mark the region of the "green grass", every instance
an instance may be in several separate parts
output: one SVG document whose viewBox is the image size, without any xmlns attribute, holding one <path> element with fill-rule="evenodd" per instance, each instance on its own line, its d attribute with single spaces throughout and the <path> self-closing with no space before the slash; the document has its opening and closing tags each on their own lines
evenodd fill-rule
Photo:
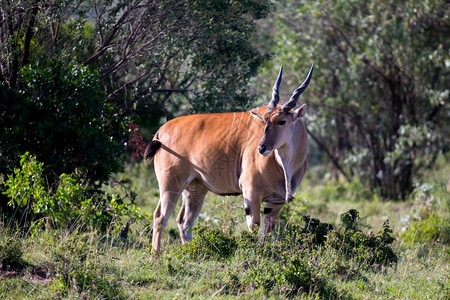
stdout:
<svg viewBox="0 0 450 300">
<path fill-rule="evenodd" d="M 335 182 L 320 174 L 319 170 L 311 169 L 297 192 L 295 201 L 283 209 L 278 226 L 274 234 L 264 242 L 247 233 L 242 198 L 208 195 L 192 242 L 187 245 L 181 245 L 175 222 L 176 212 L 169 222 L 163 238 L 163 251 L 159 258 L 152 258 L 149 251 L 149 229 L 142 224 L 132 224 L 131 231 L 126 241 L 111 233 L 68 231 L 56 229 L 38 232 L 31 236 L 21 236 L 0 222 L 0 299 L 156 299 L 190 299 L 233 298 L 252 299 L 256 298 L 343 299 L 448 299 L 450 295 L 449 287 L 450 195 L 450 165 L 442 157 L 439 168 L 429 172 L 417 181 L 415 190 L 406 201 L 398 202 L 381 201 L 358 182 Z M 151 165 L 138 164 L 127 166 L 115 179 L 125 178 L 137 194 L 136 203 L 151 214 L 158 201 L 158 191 Z M 387 263 L 383 260 L 375 262 L 370 259 L 376 257 L 380 246 L 370 246 L 367 240 L 380 241 L 385 220 L 390 223 L 395 241 L 388 246 L 398 258 L 397 263 Z M 320 242 L 315 235 L 324 233 L 302 231 L 305 214 L 335 226 Z M 359 211 L 358 231 L 346 230 L 339 217 L 350 209 Z"/>
</svg>

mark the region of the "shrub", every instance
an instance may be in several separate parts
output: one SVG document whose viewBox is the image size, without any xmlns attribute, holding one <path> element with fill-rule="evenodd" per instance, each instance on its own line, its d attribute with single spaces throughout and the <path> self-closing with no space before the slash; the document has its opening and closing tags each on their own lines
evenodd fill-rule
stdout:
<svg viewBox="0 0 450 300">
<path fill-rule="evenodd" d="M 8 176 L 8 180 L 4 184 L 7 189 L 4 194 L 11 200 L 7 203 L 11 206 L 22 206 L 26 207 L 29 206 L 29 201 L 35 199 L 35 201 L 40 201 L 48 197 L 48 194 L 44 186 L 43 167 L 44 164 L 39 162 L 28 153 L 20 156 L 20 164 L 21 168 L 14 169 L 14 176 Z"/>
<path fill-rule="evenodd" d="M 432 213 L 422 220 L 418 220 L 413 222 L 408 229 L 403 232 L 400 237 L 406 245 L 412 245 L 418 243 L 423 243 L 432 244 L 436 242 L 440 242 L 447 245 L 450 243 L 450 221 L 447 219 L 445 219 L 435 213 Z"/>
<path fill-rule="evenodd" d="M 216 228 L 211 228 L 203 226 L 200 226 L 195 228 L 193 233 L 194 237 L 192 241 L 177 250 L 177 256 L 180 258 L 186 256 L 192 259 L 216 259 L 221 260 L 226 259 L 233 255 L 238 245 L 235 237 L 224 234 L 222 231 Z"/>
<path fill-rule="evenodd" d="M 4 193 L 9 199 L 8 204 L 28 214 L 29 219 L 24 221 L 26 226 L 29 221 L 35 227 L 41 227 L 46 220 L 48 225 L 69 229 L 74 227 L 83 228 L 87 227 L 104 231 L 110 228 L 118 230 L 121 225 L 122 217 L 127 216 L 133 220 L 140 219 L 147 219 L 151 218 L 134 206 L 124 202 L 131 194 L 127 194 L 123 197 L 108 194 L 101 190 L 99 186 L 93 185 L 88 186 L 82 184 L 76 174 L 62 174 L 59 178 L 59 184 L 55 190 L 51 190 L 45 183 L 43 172 L 44 163 L 37 162 L 36 158 L 27 153 L 20 157 L 21 168 L 14 169 L 14 175 L 10 175 L 4 183 L 5 189 Z"/>
<path fill-rule="evenodd" d="M 0 142 L 2 146 L 0 158 L 0 174 L 11 174 L 14 168 L 18 166 L 17 153 L 32 152 L 40 162 L 44 162 L 47 168 L 43 170 L 46 178 L 51 185 L 58 180 L 59 174 L 73 172 L 78 169 L 85 180 L 93 181 L 107 179 L 111 172 L 117 171 L 119 167 L 119 159 L 123 153 L 123 143 L 126 138 L 125 122 L 120 111 L 114 110 L 111 104 L 105 101 L 98 73 L 76 64 L 65 65 L 60 62 L 51 61 L 47 62 L 40 61 L 26 66 L 21 70 L 22 91 L 14 90 L 7 87 L 0 81 L 0 111 L 5 112 L 0 117 Z"/>
<path fill-rule="evenodd" d="M 120 287 L 119 279 L 110 273 L 116 273 L 115 268 L 108 264 L 101 263 L 98 254 L 98 250 L 97 245 L 99 237 L 94 233 L 80 233 L 76 231 L 66 235 L 59 236 L 55 242 L 59 242 L 59 246 L 51 251 L 50 255 L 51 259 L 51 273 L 55 277 L 54 282 L 55 287 L 57 287 L 59 296 L 67 296 L 70 292 L 74 292 L 87 298 L 114 299 L 125 299 L 127 298 Z"/>
<path fill-rule="evenodd" d="M 450 220 L 449 216 L 450 198 L 450 194 L 447 187 L 447 182 L 425 183 L 417 182 L 415 191 L 413 195 L 415 200 L 410 212 L 404 219 L 404 227 L 402 232 L 400 238 L 405 246 L 412 246 L 417 243 L 422 243 L 431 246 L 436 243 L 447 245 L 450 243 Z"/>
<path fill-rule="evenodd" d="M 338 294 L 335 287 L 330 283 L 329 277 L 341 276 L 345 278 L 356 277 L 361 277 L 361 270 L 371 271 L 378 270 L 380 266 L 387 266 L 397 261 L 397 257 L 390 246 L 394 239 L 388 221 L 384 224 L 382 230 L 376 234 L 364 232 L 361 228 L 359 213 L 355 210 L 351 210 L 341 215 L 342 225 L 336 227 L 309 216 L 304 216 L 304 226 L 288 224 L 281 232 L 266 235 L 264 241 L 258 239 L 257 235 L 244 231 L 238 236 L 226 235 L 221 230 L 198 225 L 194 230 L 194 238 L 192 242 L 175 250 L 175 254 L 179 259 L 188 260 L 210 260 L 222 262 L 226 260 L 227 264 L 235 262 L 239 264 L 237 273 L 229 275 L 225 289 L 227 293 L 237 295 L 243 292 L 243 288 L 261 289 L 265 294 L 275 291 L 279 294 L 288 297 L 296 297 L 300 292 L 323 298 L 347 297 L 346 295 Z"/>
<path fill-rule="evenodd" d="M 0 224 L 0 268 L 7 269 L 13 269 L 21 267 L 24 263 L 22 259 L 23 252 L 21 239 L 20 239 L 15 235 L 11 234 L 3 225 L 1 222 Z"/>
<path fill-rule="evenodd" d="M 317 245 L 322 245 L 325 240 L 326 240 L 328 232 L 334 228 L 331 224 L 323 223 L 319 220 L 314 218 L 312 218 L 309 216 L 305 216 L 304 215 L 303 220 L 305 224 L 302 230 L 302 233 L 310 234 L 313 238 L 312 242 Z"/>
</svg>

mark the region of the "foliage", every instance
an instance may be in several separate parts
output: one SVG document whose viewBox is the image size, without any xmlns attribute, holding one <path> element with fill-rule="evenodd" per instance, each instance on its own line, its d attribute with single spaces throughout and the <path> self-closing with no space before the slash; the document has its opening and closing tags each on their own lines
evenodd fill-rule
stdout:
<svg viewBox="0 0 450 300">
<path fill-rule="evenodd" d="M 320 245 L 321 245 L 326 241 L 329 231 L 333 229 L 333 226 L 330 224 L 319 222 L 321 221 L 315 218 L 312 218 L 308 215 L 302 218 L 305 224 L 304 228 L 303 228 L 302 232 L 310 234 L 312 239 L 313 243 Z"/>
<path fill-rule="evenodd" d="M 436 170 L 425 175 L 428 181 L 415 184 L 415 191 L 406 202 L 383 202 L 370 198 L 365 198 L 360 186 L 349 182 L 337 182 L 333 191 L 331 178 L 325 181 L 320 173 L 317 178 L 311 178 L 312 173 L 307 175 L 308 185 L 303 188 L 315 199 L 313 204 L 304 199 L 301 205 L 296 198 L 291 205 L 307 207 L 299 209 L 291 207 L 286 217 L 272 234 L 262 237 L 245 230 L 245 215 L 241 205 L 231 203 L 241 202 L 239 198 L 207 197 L 192 243 L 181 245 L 174 218 L 170 220 L 163 238 L 165 249 L 157 259 L 150 255 L 147 223 L 134 223 L 125 241 L 110 232 L 52 229 L 19 238 L 24 268 L 14 272 L 0 269 L 0 297 L 5 299 L 20 298 L 134 298 L 142 299 L 167 298 L 187 299 L 196 298 L 239 298 L 366 299 L 393 298 L 397 299 L 448 298 L 448 245 L 432 238 L 411 239 L 398 232 L 404 227 L 405 232 L 415 227 L 415 222 L 434 219 L 448 220 L 448 163 L 440 160 L 441 166 L 439 178 L 435 179 Z M 149 171 L 139 165 L 122 174 L 135 187 L 146 181 Z M 147 209 L 153 209 L 157 203 L 156 180 L 145 194 Z M 289 214 L 303 211 L 304 218 L 290 218 Z M 392 223 L 381 226 L 387 215 Z M 357 206 L 357 211 L 343 208 Z M 7 235 L 17 237 L 13 230 Z M 401 221 L 409 215 L 409 222 Z M 230 247 L 213 247 L 217 244 Z M 307 193 L 297 193 L 303 198 Z M 219 211 L 229 209 L 224 215 Z M 371 226 L 379 230 L 367 230 Z"/>
<path fill-rule="evenodd" d="M 147 0 L 111 1 L 38 0 L 34 1 L 1 1 L 0 9 L 0 176 L 8 176 L 19 165 L 18 154 L 28 152 L 45 164 L 44 177 L 55 190 L 59 180 L 59 174 L 76 172 L 88 184 L 104 183 L 112 172 L 118 171 L 124 152 L 124 145 L 140 153 L 145 145 L 137 124 L 154 129 L 160 123 L 161 115 L 170 117 L 191 111 L 216 111 L 245 109 L 252 99 L 247 91 L 247 84 L 265 58 L 250 41 L 255 29 L 255 21 L 266 16 L 270 5 L 265 1 L 164 1 Z M 0 198 L 1 209 L 6 212 L 6 198 Z M 152 131 L 145 139 L 151 139 Z"/>
<path fill-rule="evenodd" d="M 26 153 L 20 157 L 20 164 L 22 168 L 14 170 L 14 176 L 9 176 L 4 184 L 7 189 L 4 193 L 10 200 L 8 204 L 11 206 L 23 206 L 25 207 L 29 205 L 29 200 L 34 199 L 40 200 L 49 197 L 44 187 L 44 179 L 42 173 L 44 164 L 31 157 L 29 153 Z"/>
<path fill-rule="evenodd" d="M 126 203 L 126 199 L 134 196 L 128 194 L 123 197 L 107 194 L 95 185 L 82 185 L 75 174 L 61 174 L 57 188 L 53 190 L 46 185 L 42 172 L 44 164 L 37 161 L 36 158 L 27 153 L 20 157 L 21 168 L 14 169 L 14 175 L 10 175 L 4 183 L 5 189 L 4 193 L 9 199 L 8 205 L 17 209 L 30 219 L 20 221 L 26 224 L 30 221 L 34 224 L 34 230 L 46 222 L 47 226 L 67 229 L 80 228 L 98 229 L 102 231 L 111 230 L 119 230 L 122 224 L 122 218 L 127 215 L 133 222 L 137 219 L 148 219 L 149 217 L 133 204 Z"/>
<path fill-rule="evenodd" d="M 246 91 L 248 79 L 255 75 L 258 68 L 265 58 L 250 41 L 256 27 L 255 21 L 266 16 L 270 7 L 268 1 L 219 1 L 203 0 L 199 1 L 183 0 L 172 1 L 136 0 L 122 2 L 104 0 L 94 1 L 58 1 L 40 0 L 32 2 L 2 2 L 0 9 L 1 42 L 0 79 L 12 88 L 25 86 L 18 77 L 20 70 L 30 63 L 57 60 L 67 66 L 72 63 L 87 66 L 91 69 L 99 70 L 99 76 L 106 93 L 106 98 L 113 103 L 117 111 L 131 114 L 136 112 L 163 115 L 179 113 L 179 109 L 186 110 L 186 105 L 190 105 L 195 111 L 237 110 L 245 108 L 251 99 Z"/>
<path fill-rule="evenodd" d="M 200 80 L 196 89 L 193 89 L 193 96 L 190 102 L 196 112 L 236 111 L 249 108 L 252 98 L 248 97 L 249 93 L 245 85 L 251 77 L 255 76 L 258 68 L 266 57 L 260 54 L 256 47 L 249 41 L 255 29 L 255 20 L 263 18 L 267 15 L 269 8 L 269 1 L 215 1 L 204 0 L 200 1 L 187 1 L 187 13 L 191 18 L 190 23 L 201 30 L 193 32 L 195 36 L 189 35 L 190 39 L 195 41 L 188 47 L 192 57 L 190 67 L 194 71 L 189 76 L 197 76 Z"/>
<path fill-rule="evenodd" d="M 450 245 L 450 195 L 447 188 L 447 183 L 440 184 L 424 183 L 418 183 L 415 190 L 414 197 L 415 202 L 411 209 L 410 213 L 405 217 L 403 231 L 400 236 L 405 246 L 409 247 L 417 243 L 430 244 L 435 244 Z"/>
<path fill-rule="evenodd" d="M 174 254 L 178 259 L 199 261 L 206 260 L 228 260 L 234 256 L 245 258 L 245 265 L 243 273 L 240 277 L 233 280 L 233 285 L 242 286 L 255 285 L 255 288 L 261 288 L 267 292 L 275 290 L 283 291 L 290 296 L 294 296 L 300 293 L 316 293 L 323 297 L 336 297 L 335 291 L 332 286 L 328 286 L 323 277 L 325 272 L 327 276 L 339 274 L 358 276 L 358 271 L 376 269 L 383 265 L 389 265 L 397 261 L 397 257 L 390 246 L 395 240 L 392 236 L 393 231 L 387 222 L 383 225 L 383 229 L 377 234 L 363 232 L 358 225 L 358 212 L 352 209 L 341 216 L 345 228 L 337 228 L 305 215 L 303 228 L 296 226 L 289 226 L 280 236 L 272 235 L 266 236 L 264 241 L 259 241 L 256 235 L 244 231 L 240 236 L 230 236 L 217 229 L 205 227 L 196 227 L 193 241 L 177 249 Z M 321 271 L 321 265 L 312 263 L 310 258 L 317 257 L 326 253 L 337 257 L 334 262 L 327 261 L 326 272 Z M 353 264 L 346 264 L 345 261 L 351 261 Z"/>
<path fill-rule="evenodd" d="M 194 259 L 227 259 L 232 256 L 237 248 L 238 244 L 234 238 L 223 233 L 220 229 L 203 227 L 198 227 L 193 230 L 194 238 L 192 242 L 181 248 L 178 254 L 177 253 L 178 258 L 187 257 Z"/>
<path fill-rule="evenodd" d="M 43 170 L 51 185 L 58 180 L 57 175 L 63 173 L 71 173 L 76 170 L 88 181 L 105 180 L 111 172 L 117 171 L 123 150 L 122 142 L 124 135 L 122 116 L 118 115 L 110 104 L 104 101 L 99 83 L 98 73 L 90 71 L 85 67 L 72 64 L 67 68 L 57 62 L 52 62 L 47 65 L 43 63 L 36 63 L 24 67 L 20 77 L 25 87 L 22 91 L 17 92 L 0 84 L 2 99 L 0 106 L 3 112 L 0 122 L 1 129 L 0 138 L 2 145 L 2 154 L 0 158 L 0 173 L 9 174 L 18 164 L 17 157 L 18 153 L 30 152 L 37 156 L 38 160 L 45 163 L 47 169 Z"/>
<path fill-rule="evenodd" d="M 23 253 L 23 247 L 22 242 L 20 238 L 14 234 L 11 234 L 9 229 L 5 227 L 3 223 L 0 222 L 0 269 L 7 269 L 20 267 L 24 264 L 22 259 Z"/>
<path fill-rule="evenodd" d="M 143 158 L 147 144 L 144 140 L 143 136 L 140 134 L 139 130 L 139 126 L 133 122 L 129 121 L 127 124 L 128 129 L 130 136 L 128 148 L 130 150 L 131 156 L 132 158 L 136 159 Z"/>
<path fill-rule="evenodd" d="M 450 244 L 450 221 L 439 216 L 435 214 L 431 214 L 423 220 L 413 222 L 410 226 L 406 231 L 402 233 L 402 239 L 406 245 L 411 245 L 415 244 L 419 242 L 426 243 L 430 243 L 437 242 L 446 244 Z"/>
<path fill-rule="evenodd" d="M 438 154 L 449 150 L 449 116 L 450 112 L 448 83 L 449 79 L 448 64 L 449 32 L 448 5 L 441 1 L 370 1 L 312 1 L 293 0 L 277 4 L 277 13 L 271 21 L 276 28 L 272 48 L 277 55 L 270 67 L 288 62 L 294 67 L 304 71 L 306 66 L 313 62 L 316 68 L 306 101 L 311 109 L 307 124 L 310 137 L 328 157 L 335 171 L 349 179 L 356 175 L 383 197 L 392 199 L 403 198 L 412 191 L 413 176 L 425 168 L 433 166 Z M 286 77 L 291 90 L 302 80 L 303 72 L 295 72 L 300 75 Z"/>
<path fill-rule="evenodd" d="M 59 287 L 58 294 L 61 296 L 67 295 L 70 291 L 82 294 L 86 294 L 92 297 L 98 297 L 120 299 L 126 299 L 121 289 L 117 283 L 117 279 L 110 275 L 111 270 L 108 270 L 109 266 L 102 265 L 97 262 L 95 247 L 92 247 L 93 239 L 98 237 L 89 233 L 83 234 L 75 233 L 62 240 L 61 246 L 56 249 L 52 252 L 50 257 L 54 267 L 50 272 L 54 273 L 55 279 L 55 285 Z"/>
</svg>

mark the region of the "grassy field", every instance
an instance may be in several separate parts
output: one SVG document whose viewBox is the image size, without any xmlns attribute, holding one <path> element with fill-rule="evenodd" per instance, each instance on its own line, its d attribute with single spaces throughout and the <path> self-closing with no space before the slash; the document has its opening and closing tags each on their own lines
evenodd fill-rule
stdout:
<svg viewBox="0 0 450 300">
<path fill-rule="evenodd" d="M 175 222 L 176 214 L 170 220 L 163 239 L 163 251 L 159 258 L 152 258 L 149 249 L 151 231 L 149 219 L 134 222 L 127 237 L 119 237 L 117 232 L 88 232 L 75 229 L 68 231 L 53 229 L 24 236 L 0 222 L 0 258 L 3 263 L 0 273 L 0 299 L 53 299 L 57 298 L 98 299 L 182 299 L 239 298 L 374 299 L 449 299 L 450 185 L 450 163 L 442 157 L 438 167 L 417 179 L 415 191 L 404 201 L 383 201 L 358 182 L 334 182 L 322 170 L 312 168 L 296 194 L 296 201 L 284 207 L 276 231 L 264 242 L 247 232 L 242 198 L 208 195 L 197 223 L 193 241 L 187 245 L 181 245 Z M 136 164 L 126 167 L 115 179 L 125 179 L 137 194 L 136 203 L 144 210 L 152 213 L 158 201 L 158 190 L 151 166 Z M 350 209 L 358 211 L 360 217 L 351 218 Z"/>
</svg>

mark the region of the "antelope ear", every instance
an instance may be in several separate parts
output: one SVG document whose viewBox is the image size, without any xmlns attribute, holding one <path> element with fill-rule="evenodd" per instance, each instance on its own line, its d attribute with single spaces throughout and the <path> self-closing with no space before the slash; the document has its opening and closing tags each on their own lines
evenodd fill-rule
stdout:
<svg viewBox="0 0 450 300">
<path fill-rule="evenodd" d="M 304 117 L 304 116 L 306 112 L 307 105 L 305 104 L 304 104 L 299 107 L 300 108 L 295 109 L 293 113 L 294 113 L 294 120 L 298 118 L 300 118 Z"/>
<path fill-rule="evenodd" d="M 262 114 L 258 112 L 250 111 L 252 114 L 252 115 L 256 117 L 262 121 L 263 119 L 263 114 Z"/>
</svg>

